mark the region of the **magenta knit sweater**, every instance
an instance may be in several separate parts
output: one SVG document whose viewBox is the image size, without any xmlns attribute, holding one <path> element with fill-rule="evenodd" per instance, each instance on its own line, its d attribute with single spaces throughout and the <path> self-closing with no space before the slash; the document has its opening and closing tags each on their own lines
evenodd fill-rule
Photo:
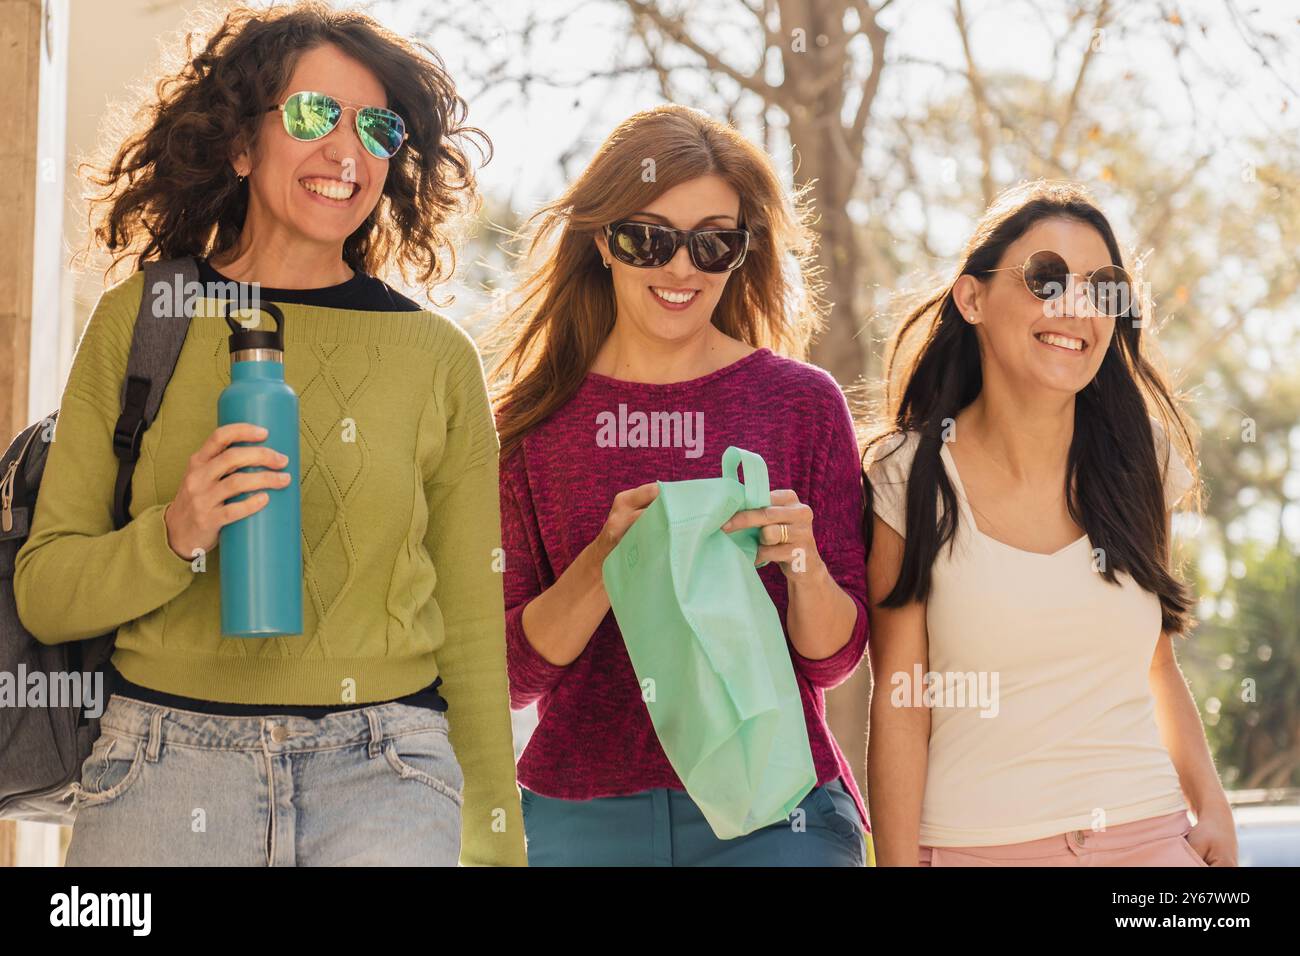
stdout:
<svg viewBox="0 0 1300 956">
<path fill-rule="evenodd" d="M 731 444 L 760 454 L 767 463 L 772 490 L 788 488 L 813 509 L 815 542 L 832 576 L 858 605 L 857 619 L 848 644 L 829 658 L 810 661 L 789 646 L 803 705 L 819 785 L 840 777 L 866 823 L 865 806 L 851 771 L 826 725 L 823 691 L 844 681 L 863 658 L 868 636 L 860 468 L 851 418 L 840 388 L 824 370 L 759 349 L 728 366 L 697 379 L 672 384 L 641 384 L 590 373 L 572 399 L 527 436 L 500 469 L 509 681 L 512 705 L 516 710 L 537 701 L 540 722 L 518 764 L 518 782 L 543 796 L 577 800 L 633 793 L 651 788 L 685 789 L 661 749 L 613 613 L 607 613 L 580 656 L 563 668 L 547 662 L 530 646 L 521 626 L 526 603 L 551 585 L 602 528 L 616 493 L 645 483 L 720 476 L 722 452 Z M 785 625 L 788 589 L 781 568 L 773 562 L 758 571 Z M 657 412 L 681 415 L 650 419 Z"/>
</svg>

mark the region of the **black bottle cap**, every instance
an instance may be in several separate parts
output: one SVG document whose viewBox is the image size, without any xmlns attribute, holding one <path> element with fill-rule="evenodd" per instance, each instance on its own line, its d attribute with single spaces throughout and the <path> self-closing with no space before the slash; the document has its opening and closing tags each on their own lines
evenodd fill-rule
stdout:
<svg viewBox="0 0 1300 956">
<path fill-rule="evenodd" d="M 260 319 L 258 327 L 246 328 L 230 314 L 232 306 L 238 304 L 234 300 L 226 301 L 224 319 L 234 333 L 229 337 L 229 348 L 232 355 L 239 351 L 251 349 L 271 349 L 284 352 L 284 314 L 274 303 L 267 301 L 260 302 L 254 312 L 260 311 L 270 315 L 275 321 L 275 330 L 264 329 L 266 322 Z"/>
</svg>

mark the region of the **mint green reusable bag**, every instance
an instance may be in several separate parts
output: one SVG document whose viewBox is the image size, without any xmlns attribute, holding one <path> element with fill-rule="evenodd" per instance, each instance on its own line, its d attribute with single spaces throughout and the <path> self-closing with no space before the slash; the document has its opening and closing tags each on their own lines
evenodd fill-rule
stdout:
<svg viewBox="0 0 1300 956">
<path fill-rule="evenodd" d="M 748 528 L 726 534 L 719 528 L 737 511 L 771 504 L 766 463 L 759 455 L 732 446 L 722 457 L 722 477 L 659 483 L 659 496 L 636 520 L 603 564 L 603 579 L 656 733 L 670 764 L 719 839 L 730 839 L 786 819 L 816 783 L 804 712 L 779 616 L 755 568 L 760 529 Z M 745 484 L 737 479 L 737 466 L 743 464 Z"/>
</svg>

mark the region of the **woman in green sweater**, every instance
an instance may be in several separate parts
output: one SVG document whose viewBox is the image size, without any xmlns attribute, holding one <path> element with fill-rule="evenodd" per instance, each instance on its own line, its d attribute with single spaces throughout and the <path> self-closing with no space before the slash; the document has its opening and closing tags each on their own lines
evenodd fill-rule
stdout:
<svg viewBox="0 0 1300 956">
<path fill-rule="evenodd" d="M 162 85 L 147 126 L 121 145 L 101 180 L 109 210 L 95 235 L 120 262 L 195 256 L 206 283 L 250 283 L 285 314 L 285 376 L 300 400 L 304 633 L 282 638 L 226 638 L 220 630 L 220 528 L 260 509 L 291 480 L 280 457 L 248 423 L 216 427 L 217 396 L 230 380 L 229 333 L 216 285 L 206 285 L 156 419 L 145 434 L 131 486 L 130 523 L 114 531 L 111 516 L 117 462 L 111 440 L 144 278 L 140 271 L 104 292 L 80 341 L 68 379 L 30 537 L 16 559 L 15 592 L 20 619 L 45 644 L 79 640 L 116 630 L 113 695 L 101 721 L 102 733 L 82 770 L 68 864 L 338 865 L 343 864 L 525 864 L 507 692 L 497 490 L 498 444 L 478 355 L 466 333 L 373 278 L 395 260 L 430 287 L 449 273 L 453 255 L 441 225 L 475 195 L 464 140 L 483 134 L 464 124 L 465 107 L 438 59 L 358 14 L 305 3 L 271 10 L 234 9 L 179 73 Z"/>
</svg>

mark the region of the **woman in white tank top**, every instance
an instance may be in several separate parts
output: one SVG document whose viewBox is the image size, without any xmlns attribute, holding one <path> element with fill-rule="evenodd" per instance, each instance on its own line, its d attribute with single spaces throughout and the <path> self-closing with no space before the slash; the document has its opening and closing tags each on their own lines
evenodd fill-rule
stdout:
<svg viewBox="0 0 1300 956">
<path fill-rule="evenodd" d="M 871 500 L 868 576 L 872 613 L 871 661 L 875 679 L 868 760 L 869 795 L 877 858 L 880 865 L 1236 865 L 1236 843 L 1231 814 L 1212 761 L 1195 703 L 1173 656 L 1171 635 L 1184 633 L 1193 621 L 1194 598 L 1170 568 L 1170 511 L 1196 487 L 1188 428 L 1164 378 L 1150 363 L 1140 304 L 1109 223 L 1080 186 L 1038 182 L 1008 190 L 991 206 L 968 244 L 956 277 L 908 315 L 889 344 L 886 375 L 889 430 L 869 442 L 864 456 Z"/>
</svg>

